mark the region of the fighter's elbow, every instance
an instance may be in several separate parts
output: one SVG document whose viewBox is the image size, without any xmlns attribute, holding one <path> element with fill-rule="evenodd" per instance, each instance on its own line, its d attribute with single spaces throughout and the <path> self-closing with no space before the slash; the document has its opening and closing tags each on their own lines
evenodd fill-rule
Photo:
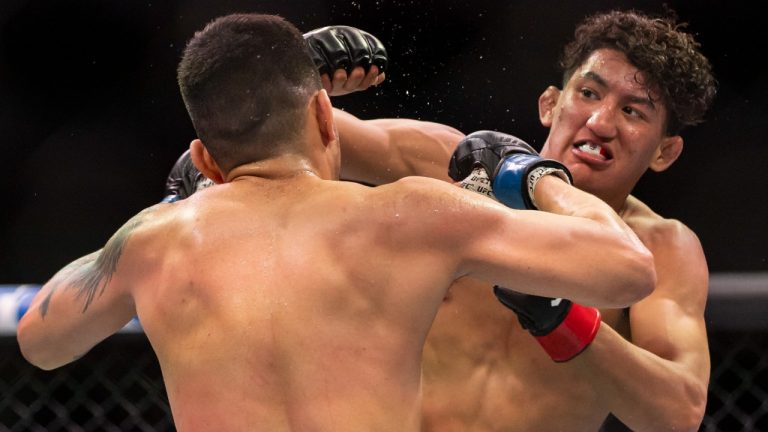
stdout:
<svg viewBox="0 0 768 432">
<path fill-rule="evenodd" d="M 656 273 L 652 254 L 644 248 L 633 248 L 626 257 L 626 263 L 621 267 L 624 274 L 621 293 L 613 297 L 613 301 L 618 303 L 611 307 L 621 308 L 631 306 L 651 294 L 655 288 L 656 284 Z"/>
<path fill-rule="evenodd" d="M 17 332 L 17 341 L 22 357 L 31 364 L 41 369 L 48 370 L 52 369 L 45 360 L 45 357 L 41 354 L 40 350 L 35 349 L 34 345 L 29 340 L 25 333 L 20 328 Z"/>
<path fill-rule="evenodd" d="M 696 409 L 686 413 L 685 411 L 678 413 L 679 416 L 674 423 L 669 430 L 677 432 L 695 432 L 699 430 L 704 416 L 704 410 L 700 410 Z"/>
<path fill-rule="evenodd" d="M 663 407 L 657 410 L 647 417 L 652 422 L 644 427 L 637 427 L 638 430 L 673 432 L 694 432 L 698 431 L 705 415 L 707 400 L 707 383 L 693 378 L 689 378 L 685 381 L 679 383 L 679 393 L 670 393 L 667 398 L 660 399 L 663 403 Z"/>
<path fill-rule="evenodd" d="M 41 339 L 35 336 L 35 332 L 23 319 L 19 323 L 17 331 L 17 342 L 23 358 L 33 365 L 44 370 L 52 370 L 66 364 L 59 359 L 60 352 Z"/>
<path fill-rule="evenodd" d="M 58 356 L 50 350 L 38 349 L 26 343 L 22 342 L 22 340 L 19 336 L 19 345 L 22 356 L 31 364 L 43 370 L 52 370 L 62 366 L 68 363 L 68 361 L 62 361 Z"/>
<path fill-rule="evenodd" d="M 657 432 L 657 431 L 676 432 L 695 432 L 699 430 L 704 416 L 704 409 L 698 407 L 691 406 L 687 407 L 682 407 L 669 415 L 662 425 L 657 423 L 651 427 L 642 429 L 645 430 Z"/>
<path fill-rule="evenodd" d="M 688 394 L 685 403 L 670 417 L 675 431 L 698 431 L 705 415 L 707 400 L 707 386 L 702 383 L 691 383 L 686 390 Z"/>
<path fill-rule="evenodd" d="M 38 368 L 44 370 L 49 371 L 57 368 L 63 365 L 61 364 L 49 361 L 44 357 L 36 356 L 35 353 L 31 353 L 27 351 L 22 350 L 22 355 L 29 363 Z"/>
<path fill-rule="evenodd" d="M 646 297 L 652 293 L 656 286 L 657 279 L 656 275 L 654 257 L 646 248 L 637 252 L 637 257 L 635 261 L 638 267 L 637 270 L 638 274 L 636 286 L 634 292 L 636 296 L 630 303 L 634 303 Z"/>
</svg>

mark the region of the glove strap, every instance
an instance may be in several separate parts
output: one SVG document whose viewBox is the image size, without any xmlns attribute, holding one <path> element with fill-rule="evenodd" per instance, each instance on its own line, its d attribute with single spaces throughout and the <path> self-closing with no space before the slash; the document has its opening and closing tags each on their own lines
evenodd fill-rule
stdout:
<svg viewBox="0 0 768 432">
<path fill-rule="evenodd" d="M 566 362 L 581 353 L 595 338 L 601 322 L 600 313 L 598 309 L 573 303 L 568 314 L 560 325 L 551 332 L 546 335 L 535 337 L 537 341 L 555 362 Z"/>
<path fill-rule="evenodd" d="M 520 210 L 532 208 L 532 204 L 525 185 L 528 177 L 528 173 L 532 166 L 542 160 L 539 156 L 521 153 L 516 153 L 507 157 L 497 166 L 491 186 L 498 200 L 502 203 L 511 208 Z"/>
</svg>

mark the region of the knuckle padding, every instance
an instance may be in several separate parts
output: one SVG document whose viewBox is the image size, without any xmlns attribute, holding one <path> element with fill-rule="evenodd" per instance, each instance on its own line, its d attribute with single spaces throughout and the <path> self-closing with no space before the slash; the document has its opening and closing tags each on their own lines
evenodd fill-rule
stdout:
<svg viewBox="0 0 768 432">
<path fill-rule="evenodd" d="M 386 50 L 381 42 L 376 37 L 366 32 L 362 32 L 371 50 L 371 63 L 377 66 L 380 73 L 385 71 L 387 67 L 388 62 L 388 58 Z"/>
<path fill-rule="evenodd" d="M 529 145 L 516 137 L 491 131 L 477 131 L 466 136 L 454 152 L 451 158 L 449 166 L 449 176 L 455 181 L 460 181 L 471 173 L 476 163 L 480 163 L 489 175 L 493 175 L 502 159 L 513 153 L 525 153 L 537 155 L 536 151 Z"/>
<path fill-rule="evenodd" d="M 342 27 L 338 29 L 338 35 L 341 40 L 346 46 L 349 60 L 348 66 L 349 68 L 348 72 L 353 68 L 359 66 L 363 67 L 366 71 L 369 70 L 371 63 L 371 49 L 366 39 L 360 32 L 348 27 Z"/>
<path fill-rule="evenodd" d="M 379 72 L 383 72 L 386 68 L 388 61 L 386 50 L 383 45 L 375 36 L 353 27 L 345 26 L 330 26 L 304 34 L 311 56 L 320 74 L 332 75 L 334 70 L 343 69 L 349 73 L 357 66 L 363 67 L 367 74 L 372 64 L 379 68 Z"/>
</svg>

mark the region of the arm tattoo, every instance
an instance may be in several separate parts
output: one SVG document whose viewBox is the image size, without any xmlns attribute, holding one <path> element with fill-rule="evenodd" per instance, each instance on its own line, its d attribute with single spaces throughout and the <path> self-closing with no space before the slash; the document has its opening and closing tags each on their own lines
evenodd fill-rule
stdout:
<svg viewBox="0 0 768 432">
<path fill-rule="evenodd" d="M 43 319 L 47 313 L 50 301 L 53 294 L 62 282 L 68 282 L 69 286 L 78 290 L 76 297 L 84 301 L 82 313 L 85 313 L 97 294 L 101 294 L 115 272 L 126 242 L 135 229 L 141 225 L 152 210 L 151 208 L 143 211 L 131 219 L 118 230 L 107 243 L 103 249 L 76 260 L 60 271 L 64 274 L 61 281 L 52 287 L 50 291 L 41 304 L 40 309 Z"/>
<path fill-rule="evenodd" d="M 47 295 L 41 303 L 40 308 L 41 315 L 43 319 L 47 315 L 50 302 L 53 295 L 58 289 L 63 282 L 70 278 L 72 273 L 85 266 L 90 266 L 96 259 L 102 251 L 98 251 L 87 255 L 76 260 L 64 267 L 56 276 L 60 276 L 59 281 L 53 285 L 51 287 Z"/>
</svg>

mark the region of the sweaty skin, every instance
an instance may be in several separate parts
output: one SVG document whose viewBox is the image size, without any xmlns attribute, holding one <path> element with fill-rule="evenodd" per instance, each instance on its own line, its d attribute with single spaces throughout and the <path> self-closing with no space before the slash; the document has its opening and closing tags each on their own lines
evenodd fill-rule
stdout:
<svg viewBox="0 0 768 432">
<path fill-rule="evenodd" d="M 176 204 L 160 204 L 134 219 L 114 274 L 84 311 L 111 324 L 93 335 L 98 326 L 75 322 L 84 304 L 67 284 L 75 284 L 65 269 L 43 291 L 42 297 L 55 290 L 47 315 L 42 320 L 36 303 L 20 325 L 20 342 L 27 357 L 48 368 L 57 365 L 34 360 L 34 352 L 50 344 L 57 352 L 73 340 L 103 338 L 131 318 L 134 307 L 159 360 L 177 428 L 181 431 L 211 430 L 247 430 L 258 424 L 260 430 L 418 430 L 421 413 L 421 347 L 446 290 L 456 276 L 469 273 L 494 274 L 507 281 L 540 279 L 527 273 L 530 267 L 553 281 L 542 286 L 545 291 L 568 280 L 576 284 L 581 271 L 574 266 L 550 266 L 535 257 L 557 239 L 544 234 L 561 218 L 549 214 L 542 223 L 525 214 L 507 227 L 492 220 L 512 212 L 441 182 L 414 178 L 374 189 L 350 183 L 324 181 L 305 171 L 288 180 L 246 178 L 202 191 Z M 505 246 L 498 240 L 462 243 L 474 230 L 460 219 L 467 213 L 504 234 L 504 244 L 517 244 L 540 230 L 541 242 L 528 242 L 528 249 Z M 489 266 L 488 249 L 508 253 Z M 516 229 L 520 224 L 531 225 L 525 234 Z M 639 257 L 626 256 L 624 267 Z M 457 257 L 456 249 L 464 249 L 466 258 Z M 562 253 L 572 255 L 576 251 L 566 246 Z M 424 230 L 427 223 L 442 229 Z M 571 230 L 582 224 L 565 224 Z"/>
<path fill-rule="evenodd" d="M 424 353 L 425 420 L 423 431 L 597 431 L 617 401 L 611 398 L 626 397 L 629 389 L 639 397 L 645 393 L 657 401 L 659 414 L 669 411 L 663 404 L 679 404 L 683 402 L 664 394 L 669 383 L 649 381 L 649 377 L 635 379 L 630 371 L 638 371 L 629 363 L 622 363 L 622 356 L 606 349 L 602 359 L 597 358 L 601 343 L 618 344 L 618 349 L 629 350 L 628 342 L 661 349 L 670 359 L 682 363 L 681 367 L 694 371 L 692 382 L 708 380 L 709 370 L 705 347 L 701 346 L 704 329 L 700 318 L 705 300 L 698 286 L 706 281 L 707 275 L 700 270 L 705 258 L 694 234 L 677 221 L 663 219 L 633 197 L 628 197 L 624 219 L 655 256 L 675 257 L 677 262 L 686 265 L 682 269 L 657 263 L 657 277 L 660 283 L 653 294 L 630 309 L 601 309 L 603 323 L 596 339 L 585 352 L 566 364 L 554 363 L 512 314 L 493 297 L 476 295 L 478 290 L 491 290 L 490 286 L 469 278 L 460 279 L 451 289 L 433 324 Z M 673 339 L 681 344 L 675 347 L 668 340 L 634 337 L 630 334 L 631 311 L 642 307 L 653 313 L 654 308 L 671 309 L 683 323 Z M 627 379 L 627 387 L 616 388 L 617 395 L 602 394 L 597 379 Z M 657 430 L 667 430 L 670 421 L 666 416 L 658 419 Z M 638 360 L 646 364 L 664 361 L 649 356 Z M 616 377 L 600 376 L 611 369 L 616 364 Z M 685 342 L 686 329 L 693 329 L 691 341 Z M 590 364 L 591 360 L 604 362 L 600 369 Z M 690 304 L 690 310 L 680 310 L 679 303 Z M 661 290 L 667 291 L 657 300 L 653 300 Z M 688 421 L 683 414 L 678 421 Z"/>
<path fill-rule="evenodd" d="M 592 217 L 573 217 L 511 210 L 493 201 L 438 180 L 413 177 L 375 188 L 339 181 L 339 149 L 330 102 L 323 90 L 308 102 L 305 141 L 296 144 L 301 151 L 239 166 L 224 175 L 198 139 L 191 144 L 192 159 L 206 176 L 222 184 L 197 192 L 185 200 L 151 207 L 127 222 L 103 248 L 61 270 L 43 287 L 18 325 L 18 340 L 22 353 L 32 363 L 47 370 L 73 361 L 137 314 L 159 360 L 178 431 L 249 430 L 419 431 L 422 411 L 421 367 L 423 342 L 452 281 L 465 276 L 526 288 L 526 292 L 556 297 L 567 292 L 580 301 L 601 306 L 624 307 L 648 295 L 655 281 L 650 254 L 607 205 L 550 175 L 539 181 L 534 194 L 542 209 L 565 214 L 565 208 L 579 208 Z M 581 254 L 605 256 L 599 264 L 583 265 L 573 259 Z M 584 276 L 600 267 L 602 274 L 589 280 Z M 619 280 L 627 289 L 617 290 L 613 282 Z"/>
<path fill-rule="evenodd" d="M 583 353 L 567 363 L 554 363 L 525 329 L 521 328 L 515 315 L 491 296 L 475 295 L 479 291 L 491 292 L 491 286 L 466 277 L 457 282 L 450 290 L 432 328 L 424 352 L 425 412 L 424 430 L 437 432 L 464 431 L 597 431 L 610 412 L 635 431 L 697 430 L 704 413 L 710 368 L 704 316 L 708 281 L 706 261 L 698 237 L 680 222 L 661 217 L 628 193 L 646 169 L 661 171 L 670 165 L 681 151 L 682 138 L 662 135 L 665 106 L 657 102 L 649 105 L 648 92 L 634 80 L 639 71 L 616 51 L 602 49 L 594 52 L 562 90 L 549 87 L 540 100 L 542 124 L 552 129 L 541 155 L 562 161 L 572 172 L 576 186 L 600 197 L 614 208 L 654 256 L 658 284 L 650 296 L 627 309 L 601 309 L 603 322 L 595 340 Z M 598 144 L 609 157 L 585 153 L 584 142 Z M 600 256 L 585 254 L 578 259 L 586 266 L 600 260 Z"/>
</svg>

